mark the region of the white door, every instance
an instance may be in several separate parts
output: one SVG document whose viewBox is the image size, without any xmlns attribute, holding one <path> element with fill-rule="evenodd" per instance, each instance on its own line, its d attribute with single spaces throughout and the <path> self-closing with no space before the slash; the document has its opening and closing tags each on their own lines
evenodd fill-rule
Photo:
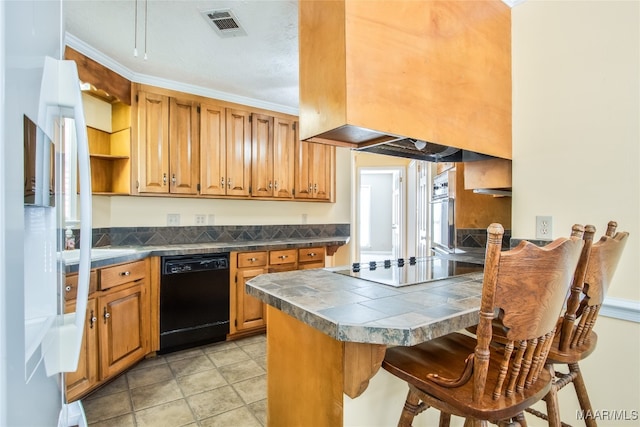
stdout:
<svg viewBox="0 0 640 427">
<path fill-rule="evenodd" d="M 404 223 L 404 198 L 403 181 L 404 169 L 400 167 L 386 168 L 358 168 L 358 179 L 357 234 L 357 258 L 360 262 L 377 261 L 396 258 L 404 256 L 403 244 L 405 232 Z"/>
</svg>

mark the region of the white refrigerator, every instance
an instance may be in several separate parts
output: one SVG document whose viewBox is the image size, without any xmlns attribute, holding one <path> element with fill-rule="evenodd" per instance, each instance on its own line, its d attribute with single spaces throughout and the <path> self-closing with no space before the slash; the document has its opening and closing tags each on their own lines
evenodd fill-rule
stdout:
<svg viewBox="0 0 640 427">
<path fill-rule="evenodd" d="M 76 66 L 74 62 L 61 60 L 64 50 L 64 20 L 61 0 L 2 0 L 0 4 L 0 97 L 2 101 L 0 108 L 0 426 L 60 426 L 83 425 L 85 421 L 80 403 L 66 404 L 64 397 L 64 372 L 76 371 L 85 317 L 90 263 L 91 231 L 91 194 L 87 138 Z M 80 228 L 80 261 L 77 312 L 65 313 L 63 292 L 64 268 L 60 254 L 64 247 L 64 227 Z M 72 202 L 79 198 L 78 208 Z M 75 185 L 76 175 L 81 182 Z"/>
</svg>

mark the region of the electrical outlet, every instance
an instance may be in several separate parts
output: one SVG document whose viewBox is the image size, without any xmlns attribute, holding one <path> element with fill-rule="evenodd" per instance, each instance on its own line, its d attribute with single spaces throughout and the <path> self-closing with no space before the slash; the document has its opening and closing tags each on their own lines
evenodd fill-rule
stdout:
<svg viewBox="0 0 640 427">
<path fill-rule="evenodd" d="M 180 215 L 178 214 L 167 214 L 167 225 L 170 226 L 179 226 L 180 224 Z"/>
<path fill-rule="evenodd" d="M 213 214 L 209 214 L 208 217 L 208 224 L 211 225 L 215 225 L 215 215 Z"/>
<path fill-rule="evenodd" d="M 545 240 L 552 240 L 552 216 L 536 216 L 536 239 Z"/>
<path fill-rule="evenodd" d="M 195 225 L 206 225 L 206 215 L 202 214 L 196 214 L 195 217 Z"/>
</svg>

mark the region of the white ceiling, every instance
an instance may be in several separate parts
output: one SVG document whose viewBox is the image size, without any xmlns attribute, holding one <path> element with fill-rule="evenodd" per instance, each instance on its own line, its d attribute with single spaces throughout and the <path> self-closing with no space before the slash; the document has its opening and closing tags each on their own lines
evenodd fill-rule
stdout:
<svg viewBox="0 0 640 427">
<path fill-rule="evenodd" d="M 211 0 L 205 1 L 183 0 L 64 0 L 63 6 L 68 45 L 133 81 L 155 85 L 262 108 L 293 114 L 298 112 L 298 89 L 297 0 Z M 221 38 L 200 13 L 213 9 L 232 9 L 248 35 L 241 37 Z M 502 0 L 511 6 L 525 0 Z M 138 56 L 134 57 L 136 27 Z M 145 40 L 147 59 L 144 60 Z"/>
<path fill-rule="evenodd" d="M 297 0 L 266 0 L 204 1 L 182 0 L 109 0 L 65 0 L 63 6 L 68 45 L 134 81 L 156 85 L 296 115 L 298 108 Z M 232 9 L 248 35 L 241 37 L 221 38 L 200 13 L 213 9 Z M 134 58 L 135 22 L 136 2 L 138 7 L 137 26 L 137 46 L 138 56 Z M 145 48 L 145 5 L 147 10 L 146 48 L 147 59 L 143 59 Z"/>
</svg>

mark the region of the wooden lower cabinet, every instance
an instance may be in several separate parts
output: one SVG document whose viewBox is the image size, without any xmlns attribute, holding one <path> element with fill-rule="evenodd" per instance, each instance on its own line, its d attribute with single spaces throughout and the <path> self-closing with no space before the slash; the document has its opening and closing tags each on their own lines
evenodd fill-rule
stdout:
<svg viewBox="0 0 640 427">
<path fill-rule="evenodd" d="M 231 291 L 230 302 L 230 337 L 239 337 L 246 334 L 253 334 L 266 330 L 266 304 L 245 292 L 245 283 L 260 274 L 281 272 L 313 268 L 323 268 L 325 264 L 325 247 L 315 247 L 313 248 L 244 252 L 232 252 L 230 256 L 230 287 Z"/>
<path fill-rule="evenodd" d="M 144 301 L 146 292 L 142 284 L 137 284 L 130 287 L 113 292 L 98 298 L 100 334 L 100 357 L 101 379 L 105 379 L 122 371 L 144 357 L 147 352 L 148 342 L 148 321 L 144 321 L 148 316 L 148 308 Z"/>
<path fill-rule="evenodd" d="M 85 322 L 85 327 L 78 365 L 77 372 L 65 373 L 66 397 L 67 402 L 75 401 L 82 396 L 96 385 L 98 380 L 98 334 L 96 313 L 97 313 L 96 299 L 89 297 L 87 304 L 87 310 Z M 74 301 L 65 302 L 65 313 L 75 312 L 76 302 Z"/>
<path fill-rule="evenodd" d="M 66 396 L 67 403 L 78 399 L 139 361 L 150 352 L 150 306 L 148 285 L 149 259 L 98 269 L 96 274 L 92 274 L 92 279 L 98 281 L 97 290 L 90 293 L 87 306 L 87 313 L 84 333 L 77 371 L 65 374 Z M 65 307 L 67 313 L 75 310 L 75 298 L 68 298 Z M 66 276 L 67 287 L 77 282 L 77 274 Z"/>
<path fill-rule="evenodd" d="M 265 319 L 265 307 L 263 302 L 254 297 L 249 295 L 244 291 L 246 282 L 251 279 L 268 271 L 264 266 L 260 268 L 250 268 L 238 269 L 237 274 L 236 287 L 235 291 L 236 297 L 236 317 L 233 323 L 236 331 L 240 332 L 258 328 L 264 328 L 266 324 Z"/>
</svg>

